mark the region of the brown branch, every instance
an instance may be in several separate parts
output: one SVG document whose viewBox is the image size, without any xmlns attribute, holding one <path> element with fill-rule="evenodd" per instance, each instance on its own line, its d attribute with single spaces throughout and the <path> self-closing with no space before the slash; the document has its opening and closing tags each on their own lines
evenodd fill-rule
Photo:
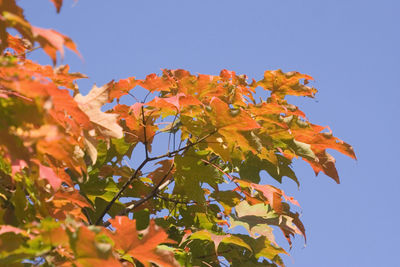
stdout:
<svg viewBox="0 0 400 267">
<path fill-rule="evenodd" d="M 122 194 L 126 189 L 132 182 L 137 176 L 139 172 L 146 164 L 149 160 L 150 159 L 146 158 L 135 171 L 133 175 L 130 178 L 122 187 L 119 191 L 108 204 L 103 211 L 99 217 L 96 221 L 96 225 L 98 225 L 102 222 L 103 218 L 105 215 L 109 210 L 114 203 Z"/>
<path fill-rule="evenodd" d="M 212 132 L 201 138 L 197 141 L 195 143 L 191 143 L 183 147 L 172 152 L 167 153 L 156 157 L 146 157 L 130 178 L 122 187 L 119 191 L 108 204 L 103 211 L 99 217 L 96 221 L 96 225 L 99 225 L 102 221 L 105 215 L 110 209 L 115 202 L 122 194 L 126 189 L 133 181 L 137 176 L 139 172 L 148 162 L 160 159 L 166 157 L 171 157 L 182 151 L 187 149 L 203 141 L 210 136 L 216 132 L 216 130 Z M 152 193 L 143 199 L 137 201 L 134 205 L 134 207 L 140 206 L 145 202 L 153 196 L 149 196 L 154 192 L 155 195 L 159 191 L 153 191 Z M 134 208 L 133 207 L 124 210 L 122 215 Z M 157 188 L 163 184 L 159 184 L 156 188 Z M 107 223 L 102 224 L 106 225 Z"/>
<path fill-rule="evenodd" d="M 120 216 L 125 215 L 135 208 L 139 207 L 150 199 L 157 195 L 157 194 L 160 190 L 160 188 L 164 183 L 167 178 L 173 169 L 174 168 L 174 164 L 172 163 L 170 168 L 168 171 L 160 181 L 155 187 L 152 192 L 150 192 L 147 196 L 142 199 L 141 199 L 130 205 L 121 212 L 119 214 Z M 108 221 L 103 224 L 104 227 L 108 227 L 110 224 Z"/>
</svg>

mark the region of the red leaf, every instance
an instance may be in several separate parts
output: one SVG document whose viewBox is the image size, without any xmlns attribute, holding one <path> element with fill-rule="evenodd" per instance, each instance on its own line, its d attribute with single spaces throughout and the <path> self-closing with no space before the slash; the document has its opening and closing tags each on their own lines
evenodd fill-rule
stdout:
<svg viewBox="0 0 400 267">
<path fill-rule="evenodd" d="M 334 180 L 339 184 L 340 182 L 339 176 L 337 170 L 335 166 L 335 161 L 334 157 L 329 154 L 325 151 L 325 150 L 321 152 L 316 154 L 316 156 L 318 160 L 314 161 L 308 160 L 304 158 L 302 159 L 306 161 L 310 164 L 314 171 L 317 176 L 320 171 L 322 171 L 323 172 Z"/>
</svg>

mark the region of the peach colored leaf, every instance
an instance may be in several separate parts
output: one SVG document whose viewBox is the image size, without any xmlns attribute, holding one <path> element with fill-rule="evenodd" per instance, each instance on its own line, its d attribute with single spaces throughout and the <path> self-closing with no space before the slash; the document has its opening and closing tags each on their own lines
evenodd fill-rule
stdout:
<svg viewBox="0 0 400 267">
<path fill-rule="evenodd" d="M 11 232 L 17 234 L 19 234 L 28 235 L 26 231 L 16 227 L 9 225 L 1 225 L 0 228 L 0 235 L 4 234 L 5 233 Z"/>
<path fill-rule="evenodd" d="M 80 108 L 83 112 L 87 114 L 92 123 L 96 125 L 96 129 L 100 135 L 107 137 L 122 138 L 123 134 L 121 126 L 117 122 L 118 114 L 106 113 L 101 111 L 102 106 L 109 101 L 109 94 L 110 84 L 100 87 L 94 86 L 87 96 L 83 96 L 80 94 L 75 95 L 75 100 L 78 104 Z"/>
<path fill-rule="evenodd" d="M 40 164 L 39 167 L 39 174 L 41 179 L 46 179 L 52 187 L 54 190 L 58 190 L 61 185 L 62 181 L 56 174 L 53 170 L 53 169 Z"/>
</svg>

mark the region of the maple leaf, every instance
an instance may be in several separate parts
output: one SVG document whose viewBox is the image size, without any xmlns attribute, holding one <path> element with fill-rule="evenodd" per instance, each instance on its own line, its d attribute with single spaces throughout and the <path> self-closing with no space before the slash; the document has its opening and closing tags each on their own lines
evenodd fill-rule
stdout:
<svg viewBox="0 0 400 267">
<path fill-rule="evenodd" d="M 78 230 L 77 236 L 73 246 L 75 253 L 75 264 L 79 267 L 87 267 L 98 266 L 103 265 L 113 267 L 117 267 L 121 266 L 120 262 L 112 254 L 112 245 L 108 242 L 104 242 L 106 240 L 94 232 L 85 227 L 81 226 Z"/>
<path fill-rule="evenodd" d="M 120 80 L 117 82 L 112 81 L 110 84 L 109 102 L 111 102 L 115 99 L 119 100 L 120 97 L 127 94 L 131 89 L 135 87 L 138 82 L 136 81 L 134 77 L 130 77 L 130 78 Z"/>
<path fill-rule="evenodd" d="M 221 242 L 224 243 L 230 244 L 234 244 L 245 248 L 249 250 L 250 251 L 252 251 L 251 247 L 247 244 L 240 238 L 237 236 L 230 234 L 222 235 L 218 235 L 211 232 L 207 230 L 201 230 L 191 234 L 188 240 L 192 240 L 195 239 L 212 241 L 214 244 L 216 254 L 218 254 L 218 248 Z"/>
<path fill-rule="evenodd" d="M 105 113 L 101 111 L 101 107 L 108 102 L 109 98 L 109 84 L 98 88 L 95 84 L 92 89 L 86 96 L 82 96 L 81 94 L 77 94 L 74 99 L 78 104 L 81 109 L 87 114 L 91 121 L 97 125 L 97 129 L 101 135 L 116 138 L 123 138 L 122 128 L 117 124 L 117 114 Z"/>
<path fill-rule="evenodd" d="M 273 71 L 265 71 L 264 75 L 264 79 L 256 83 L 255 85 L 271 91 L 271 98 L 277 97 L 279 99 L 283 98 L 287 95 L 304 96 L 313 97 L 317 91 L 315 88 L 308 87 L 300 82 L 301 79 L 310 80 L 314 80 L 311 76 L 303 74 L 296 72 L 291 72 L 283 73 L 280 69 Z"/>
<path fill-rule="evenodd" d="M 170 171 L 172 166 L 174 163 L 172 160 L 165 160 L 155 163 L 158 165 L 162 165 L 147 176 L 152 180 L 153 184 L 157 185 L 158 184 L 162 181 L 165 182 L 171 179 L 174 172 L 175 171 Z"/>
<path fill-rule="evenodd" d="M 40 177 L 46 179 L 53 188 L 54 190 L 58 190 L 61 185 L 62 181 L 56 174 L 53 170 L 53 169 L 40 164 L 39 167 L 39 169 Z"/>
<path fill-rule="evenodd" d="M 80 108 L 89 118 L 91 122 L 95 124 L 95 129 L 104 137 L 123 138 L 123 133 L 122 128 L 117 122 L 118 114 L 106 113 L 101 111 L 101 107 L 109 101 L 109 95 L 110 83 L 101 87 L 94 86 L 90 92 L 85 96 L 78 94 L 74 98 Z M 93 165 L 96 161 L 97 157 L 97 151 L 95 150 L 96 144 L 96 140 L 87 135 L 85 140 Z"/>
<path fill-rule="evenodd" d="M 231 111 L 227 103 L 216 97 L 213 97 L 210 102 L 210 105 L 212 109 L 213 115 L 212 119 L 215 124 L 216 128 L 223 128 L 227 130 L 234 130 L 247 131 L 260 128 L 260 125 L 254 120 L 243 110 L 235 110 Z"/>
<path fill-rule="evenodd" d="M 202 105 L 202 103 L 198 100 L 192 96 L 183 94 L 184 93 L 180 93 L 176 95 L 171 97 L 162 98 L 156 97 L 151 101 L 146 104 L 147 105 L 159 108 L 164 110 L 167 109 L 171 109 L 171 107 L 173 111 L 176 111 L 180 112 L 182 108 L 184 108 L 190 106 Z"/>
<path fill-rule="evenodd" d="M 175 241 L 169 240 L 167 235 L 164 230 L 155 225 L 155 223 L 152 219 L 148 228 L 142 231 L 136 231 L 136 221 L 123 216 L 118 216 L 110 220 L 111 224 L 115 228 L 115 232 L 109 234 L 115 243 L 115 248 L 121 251 L 122 254 L 127 254 L 140 261 L 143 263 L 154 263 L 161 266 L 170 267 L 175 267 L 179 265 L 174 258 L 173 253 L 163 252 L 156 246 L 162 243 L 175 243 Z M 140 239 L 139 235 L 144 235 Z"/>
<path fill-rule="evenodd" d="M 51 29 L 45 29 L 33 26 L 30 26 L 34 37 L 39 42 L 43 49 L 50 57 L 53 61 L 54 66 L 55 65 L 57 56 L 55 52 L 59 51 L 62 59 L 64 56 L 64 46 L 70 49 L 80 56 L 80 55 L 74 42 L 69 37 Z"/>
</svg>

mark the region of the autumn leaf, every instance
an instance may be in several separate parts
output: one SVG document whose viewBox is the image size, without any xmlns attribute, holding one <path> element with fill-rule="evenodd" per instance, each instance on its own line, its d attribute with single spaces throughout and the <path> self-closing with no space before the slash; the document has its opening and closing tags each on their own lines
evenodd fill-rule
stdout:
<svg viewBox="0 0 400 267">
<path fill-rule="evenodd" d="M 136 224 L 135 220 L 131 220 L 127 217 L 118 216 L 114 219 L 111 219 L 110 222 L 115 229 L 115 233 L 110 233 L 110 237 L 114 240 L 116 249 L 121 251 L 122 255 L 127 254 L 144 263 L 153 263 L 167 267 L 172 267 L 179 266 L 171 254 L 157 248 L 158 245 L 162 243 L 176 243 L 173 241 L 168 239 L 168 235 L 162 229 L 155 225 L 154 220 L 150 221 L 149 227 L 143 231 L 136 231 Z M 139 235 L 143 235 L 141 239 L 139 239 Z"/>
<path fill-rule="evenodd" d="M 276 70 L 274 71 L 265 71 L 264 75 L 264 79 L 256 83 L 256 85 L 271 91 L 271 97 L 284 98 L 285 95 L 306 96 L 313 97 L 317 91 L 315 88 L 308 87 L 300 82 L 301 79 L 310 80 L 314 80 L 311 76 L 303 74 L 296 72 L 290 72 L 284 73 L 280 70 Z"/>
<path fill-rule="evenodd" d="M 137 84 L 138 83 L 133 76 L 129 78 L 120 80 L 117 82 L 112 81 L 110 84 L 109 102 L 111 102 L 115 99 L 119 100 L 120 97 L 129 93 L 130 90 L 134 88 Z"/>
<path fill-rule="evenodd" d="M 230 234 L 222 235 L 218 235 L 211 232 L 207 230 L 202 230 L 191 234 L 188 239 L 189 240 L 197 239 L 200 240 L 206 240 L 211 241 L 214 243 L 215 249 L 216 254 L 218 255 L 218 248 L 221 242 L 223 243 L 230 244 L 234 244 L 245 248 L 249 250 L 249 251 L 253 251 L 252 250 L 249 245 L 244 242 L 240 237 Z"/>
<path fill-rule="evenodd" d="M 61 185 L 62 181 L 61 179 L 57 177 L 56 173 L 52 170 L 52 168 L 44 166 L 40 164 L 39 167 L 40 177 L 47 180 L 54 190 L 58 190 Z"/>
<path fill-rule="evenodd" d="M 79 267 L 90 267 L 102 265 L 113 267 L 117 267 L 121 266 L 120 262 L 113 256 L 112 251 L 112 244 L 105 238 L 100 235 L 102 234 L 97 234 L 93 231 L 92 231 L 85 227 L 80 227 L 78 230 L 76 240 L 74 240 L 75 264 Z"/>
<path fill-rule="evenodd" d="M 82 94 L 77 94 L 74 99 L 78 104 L 81 109 L 87 114 L 91 121 L 97 125 L 96 129 L 101 133 L 99 134 L 106 136 L 116 138 L 123 138 L 122 128 L 117 124 L 117 114 L 106 113 L 101 111 L 101 107 L 108 102 L 109 90 L 109 84 L 101 87 L 94 86 L 90 92 L 85 96 L 80 95 Z"/>
<path fill-rule="evenodd" d="M 64 56 L 64 46 L 70 49 L 80 56 L 80 55 L 74 42 L 67 36 L 57 32 L 57 31 L 50 29 L 45 29 L 33 26 L 30 26 L 34 37 L 40 44 L 46 53 L 50 56 L 53 61 L 54 66 L 56 62 L 56 52 L 59 51 L 62 59 Z"/>
</svg>

